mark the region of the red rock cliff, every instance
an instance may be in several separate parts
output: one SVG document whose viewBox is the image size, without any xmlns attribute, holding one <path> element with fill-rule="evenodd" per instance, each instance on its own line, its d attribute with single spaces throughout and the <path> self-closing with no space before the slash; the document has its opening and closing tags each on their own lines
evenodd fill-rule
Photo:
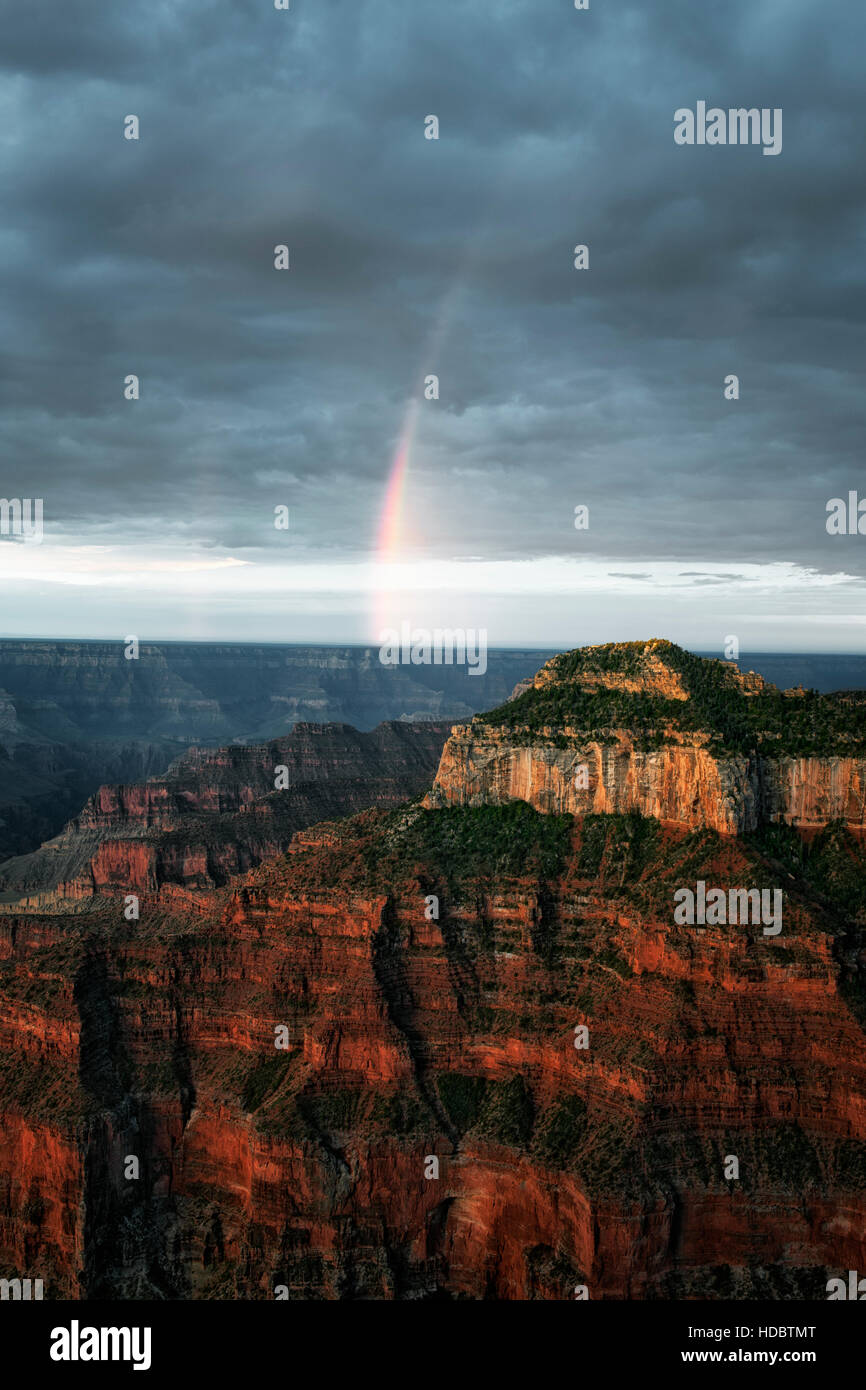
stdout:
<svg viewBox="0 0 866 1390">
<path fill-rule="evenodd" d="M 637 818 L 594 817 L 575 827 L 519 808 L 383 812 L 302 833 L 287 858 L 269 863 L 192 914 L 170 898 L 145 899 L 140 924 L 103 905 L 57 946 L 31 928 L 2 968 L 6 1057 L 1 1103 L 12 1135 L 50 1133 L 50 1144 L 17 1138 L 1 1263 L 38 1274 L 43 1251 L 58 1289 L 74 1293 L 79 1267 L 90 1296 L 262 1297 L 285 1285 L 292 1297 L 570 1297 L 581 1282 L 598 1298 L 820 1295 L 829 1273 L 866 1261 L 866 1053 L 859 999 L 859 938 L 801 878 L 788 884 L 784 932 L 777 940 L 744 928 L 684 929 L 672 925 L 672 890 L 688 873 L 713 882 L 748 883 L 779 870 L 737 840 L 692 837 Z M 498 869 L 486 882 L 475 871 L 494 852 Z M 141 1178 L 124 1178 L 127 1155 L 139 1157 Z M 589 1028 L 587 1049 L 574 1048 L 579 1024 Z M 735 1182 L 724 1177 L 730 1155 L 741 1165 Z M 287 1028 L 287 1050 L 274 1047 L 278 1026 Z M 427 918 L 431 894 L 439 898 L 439 920 Z"/>
<path fill-rule="evenodd" d="M 859 702 L 821 704 L 702 666 L 664 643 L 568 654 L 501 713 L 450 739 L 431 801 L 300 829 L 288 848 L 221 889 L 160 880 L 142 863 L 141 919 L 128 923 L 110 864 L 96 895 L 42 912 L 7 905 L 0 915 L 0 1105 L 0 1273 L 46 1278 L 50 1296 L 240 1298 L 572 1298 L 579 1284 L 594 1298 L 824 1298 L 827 1277 L 866 1266 L 866 853 L 858 835 L 856 774 L 810 778 L 808 760 L 857 762 Z M 784 897 L 782 932 L 766 936 L 759 925 L 677 926 L 674 893 L 698 881 L 725 887 L 779 887 Z M 79 833 L 100 836 L 118 815 L 167 822 L 162 789 L 94 802 Z M 592 799 L 573 820 L 556 797 L 584 748 L 597 750 Z M 747 787 L 754 793 L 756 831 L 738 818 Z M 796 767 L 769 790 L 762 764 Z M 220 820 L 249 816 L 236 799 Z M 741 782 L 723 777 L 728 764 L 743 765 Z M 492 767 L 471 748 L 489 742 Z"/>
<path fill-rule="evenodd" d="M 365 734 L 345 725 L 297 724 L 288 738 L 254 746 L 188 750 L 164 775 L 137 784 L 101 787 L 62 833 L 33 853 L 5 863 L 0 879 L 5 886 L 42 903 L 78 900 L 105 890 L 154 891 L 164 882 L 200 888 L 223 883 L 286 848 L 296 830 L 324 818 L 349 814 L 368 806 L 393 806 L 429 787 L 449 726 L 427 721 L 386 723 Z M 283 769 L 280 790 L 275 790 L 277 768 Z"/>
</svg>

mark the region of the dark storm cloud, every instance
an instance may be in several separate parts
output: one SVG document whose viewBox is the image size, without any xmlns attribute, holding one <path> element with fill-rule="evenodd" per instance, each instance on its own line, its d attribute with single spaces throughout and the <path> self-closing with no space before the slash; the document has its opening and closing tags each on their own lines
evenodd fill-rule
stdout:
<svg viewBox="0 0 866 1390">
<path fill-rule="evenodd" d="M 575 553 L 625 560 L 785 560 L 863 573 L 861 543 L 825 534 L 825 501 L 858 485 L 865 414 L 858 375 L 866 291 L 860 241 L 863 223 L 862 12 L 847 4 L 743 0 L 714 8 L 683 0 L 599 5 L 577 13 L 567 0 L 417 4 L 396 0 L 294 0 L 287 14 L 260 0 L 101 6 L 73 3 L 3 7 L 3 306 L 0 316 L 2 495 L 43 495 L 48 529 L 69 537 L 180 538 L 242 556 L 273 544 L 272 506 L 290 504 L 296 555 L 349 555 L 369 547 L 406 405 L 428 371 L 440 374 L 441 400 L 423 403 L 407 498 L 413 541 L 428 554 L 512 558 Z M 697 102 L 784 109 L 783 153 L 767 159 L 758 148 L 678 148 L 673 141 L 673 111 Z M 124 403 L 121 382 L 130 371 L 141 376 L 142 400 Z M 273 270 L 273 246 L 291 246 L 291 272 Z M 572 246 L 590 244 L 590 271 L 573 270 Z M 574 504 L 590 506 L 590 530 L 573 531 Z M 141 118 L 140 142 L 121 138 L 126 114 Z M 723 400 L 726 374 L 740 376 L 741 400 Z M 427 113 L 441 119 L 439 142 L 422 138 Z"/>
</svg>

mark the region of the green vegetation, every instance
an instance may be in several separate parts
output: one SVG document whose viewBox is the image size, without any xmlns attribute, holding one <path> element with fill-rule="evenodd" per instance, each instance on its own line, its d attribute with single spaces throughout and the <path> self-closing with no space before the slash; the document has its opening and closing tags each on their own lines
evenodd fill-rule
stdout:
<svg viewBox="0 0 866 1390">
<path fill-rule="evenodd" d="M 160 1058 L 139 1065 L 134 1076 L 132 1089 L 135 1094 L 142 1096 L 172 1094 L 176 1095 L 178 1088 L 177 1070 L 170 1052 L 164 1049 Z"/>
<path fill-rule="evenodd" d="M 661 827 L 658 821 L 635 812 L 623 814 L 590 814 L 583 819 L 577 866 L 580 876 L 598 880 L 604 885 L 606 891 L 619 890 L 633 897 L 646 871 L 651 868 L 655 877 L 661 865 Z"/>
<path fill-rule="evenodd" d="M 789 1264 L 752 1264 L 736 1266 L 700 1266 L 670 1271 L 652 1284 L 647 1291 L 647 1297 L 669 1301 L 711 1300 L 724 1302 L 753 1300 L 774 1302 L 781 1306 L 793 1299 L 810 1302 L 826 1299 L 826 1283 L 835 1271 L 819 1265 L 797 1266 Z"/>
<path fill-rule="evenodd" d="M 51 1124 L 74 1123 L 85 1115 L 90 1107 L 90 1102 L 75 1076 L 70 1077 L 69 1064 L 62 1058 L 41 1057 L 37 1060 L 26 1057 L 18 1050 L 0 1053 L 0 1103 L 5 1107 L 19 1109 L 29 1117 L 45 1121 Z"/>
<path fill-rule="evenodd" d="M 831 902 L 834 907 L 850 918 L 866 914 L 866 859 L 862 846 L 840 820 L 827 825 L 808 842 L 791 826 L 780 824 L 765 824 L 749 837 L 750 843 L 768 858 L 776 860 L 788 871 Z"/>
<path fill-rule="evenodd" d="M 477 725 L 510 729 L 517 741 L 530 741 L 543 728 L 571 730 L 607 742 L 613 729 L 630 729 L 640 749 L 651 750 L 673 740 L 674 732 L 693 734 L 703 731 L 710 735 L 710 750 L 716 754 L 761 752 L 769 756 L 827 756 L 835 753 L 854 754 L 864 746 L 865 695 L 855 692 L 826 696 L 813 691 L 789 695 L 770 686 L 746 694 L 734 669 L 721 662 L 695 656 L 669 642 L 613 644 L 567 652 L 551 662 L 552 681 L 476 718 Z M 681 683 L 688 697 L 685 701 L 651 691 L 593 687 L 593 679 L 614 676 L 640 681 L 649 660 L 662 662 Z"/>
<path fill-rule="evenodd" d="M 459 898 L 474 881 L 481 879 L 492 889 L 505 877 L 555 878 L 562 870 L 570 844 L 572 815 L 545 815 L 517 800 L 501 806 L 457 807 L 418 811 L 409 819 L 404 811 L 392 813 L 380 837 L 364 851 L 368 876 L 386 887 L 401 880 L 412 865 L 427 869 L 446 880 L 450 894 Z"/>
<path fill-rule="evenodd" d="M 436 1079 L 440 1099 L 451 1123 L 459 1133 L 465 1133 L 475 1123 L 480 1111 L 486 1087 L 485 1079 L 457 1073 L 443 1073 Z"/>
<path fill-rule="evenodd" d="M 596 954 L 595 959 L 596 963 L 609 969 L 623 979 L 629 978 L 634 973 L 626 960 L 613 949 L 607 949 Z"/>
<path fill-rule="evenodd" d="M 536 1115 L 530 1090 L 520 1075 L 501 1082 L 457 1073 L 443 1073 L 437 1079 L 439 1095 L 452 1124 L 461 1136 L 528 1151 L 541 1162 L 552 1169 L 571 1173 L 591 1192 L 624 1190 L 634 1179 L 639 1152 L 635 1146 L 637 1116 L 589 1115 L 585 1101 L 574 1095 L 561 1096 Z"/>
<path fill-rule="evenodd" d="M 470 1131 L 491 1143 L 518 1148 L 527 1145 L 532 1131 L 534 1112 L 531 1096 L 522 1077 L 515 1076 L 501 1082 L 457 1073 L 442 1073 L 436 1078 L 439 1095 L 452 1126 L 462 1135 Z"/>
<path fill-rule="evenodd" d="M 298 1096 L 298 1107 L 303 1117 L 307 1120 L 314 1131 L 328 1135 L 353 1129 L 364 1094 L 356 1089 L 341 1088 Z"/>
<path fill-rule="evenodd" d="M 772 1182 L 799 1190 L 818 1184 L 821 1176 L 817 1156 L 811 1142 L 798 1124 L 785 1124 L 754 1134 L 752 1146 L 764 1182 L 768 1184 Z"/>
<path fill-rule="evenodd" d="M 573 1297 L 574 1286 L 579 1283 L 587 1283 L 587 1276 L 581 1272 L 562 1248 L 556 1250 L 544 1245 L 533 1246 L 524 1256 L 530 1276 L 530 1290 L 553 1290 L 559 1299 Z M 528 1297 L 532 1298 L 537 1295 L 531 1291 Z"/>
<path fill-rule="evenodd" d="M 544 1111 L 539 1121 L 533 1146 L 533 1152 L 546 1166 L 566 1171 L 572 1166 L 581 1142 L 585 1136 L 587 1107 L 584 1101 L 575 1096 L 567 1096 L 555 1102 Z"/>
<path fill-rule="evenodd" d="M 266 1097 L 277 1090 L 287 1075 L 293 1058 L 285 1053 L 278 1053 L 271 1058 L 254 1063 L 244 1079 L 241 1092 L 241 1100 L 244 1110 L 249 1113 L 258 1109 Z"/>
<path fill-rule="evenodd" d="M 407 1137 L 425 1131 L 430 1125 L 430 1111 L 414 1095 L 401 1091 L 390 1094 L 376 1094 L 370 1110 L 369 1121 L 370 1127 L 377 1132 L 381 1132 L 390 1137 L 394 1136 Z"/>
<path fill-rule="evenodd" d="M 517 1075 L 504 1082 L 488 1081 L 484 1102 L 476 1128 L 477 1133 L 491 1142 L 520 1149 L 529 1142 L 533 1126 L 534 1112 L 531 1096 L 521 1076 Z"/>
<path fill-rule="evenodd" d="M 804 1191 L 820 1184 L 828 1155 L 821 1155 L 812 1140 L 797 1123 L 780 1123 L 722 1135 L 698 1134 L 692 1131 L 658 1134 L 647 1140 L 644 1151 L 644 1160 L 651 1175 L 664 1182 L 672 1178 L 709 1188 L 719 1188 L 727 1185 L 724 1174 L 727 1155 L 735 1155 L 739 1161 L 738 1185 L 746 1191 Z M 853 1168 L 858 1160 L 854 1157 L 850 1161 Z"/>
<path fill-rule="evenodd" d="M 833 1166 L 831 1170 L 835 1184 L 842 1189 L 863 1190 L 866 1186 L 866 1143 L 854 1139 L 837 1141 L 833 1155 Z"/>
</svg>

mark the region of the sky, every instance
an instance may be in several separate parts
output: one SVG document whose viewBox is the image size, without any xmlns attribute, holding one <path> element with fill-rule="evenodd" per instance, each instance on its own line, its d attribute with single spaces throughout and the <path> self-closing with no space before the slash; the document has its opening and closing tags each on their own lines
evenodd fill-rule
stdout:
<svg viewBox="0 0 866 1390">
<path fill-rule="evenodd" d="M 828 535 L 827 502 L 866 485 L 864 473 L 864 55 L 866 10 L 848 0 L 734 0 L 720 7 L 675 0 L 510 0 L 296 0 L 283 12 L 267 0 L 156 0 L 109 6 L 78 0 L 0 3 L 0 279 L 0 497 L 43 499 L 42 543 L 0 535 L 0 636 L 344 642 L 378 641 L 389 624 L 485 630 L 490 646 L 558 647 L 661 636 L 710 652 L 736 636 L 743 650 L 866 651 L 866 535 Z M 782 109 L 783 149 L 675 144 L 675 110 L 707 106 Z M 589 269 L 575 270 L 574 246 L 589 247 Z M 275 269 L 276 246 L 289 247 L 289 269 Z M 728 375 L 739 377 L 739 400 L 724 398 Z M 123 138 L 128 115 L 138 116 L 138 140 Z M 139 400 L 123 395 L 130 374 L 139 377 Z"/>
</svg>

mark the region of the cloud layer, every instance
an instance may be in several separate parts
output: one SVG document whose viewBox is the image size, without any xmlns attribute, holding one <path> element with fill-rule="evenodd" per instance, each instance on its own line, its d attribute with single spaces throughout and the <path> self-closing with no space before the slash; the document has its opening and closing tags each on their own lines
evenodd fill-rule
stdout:
<svg viewBox="0 0 866 1390">
<path fill-rule="evenodd" d="M 804 603 L 838 624 L 830 645 L 863 650 L 856 618 L 866 567 L 866 537 L 828 537 L 824 507 L 862 478 L 863 179 L 862 9 L 794 0 L 739 0 L 719 8 L 687 0 L 602 4 L 578 13 L 565 0 L 407 5 L 404 0 L 294 0 L 286 13 L 258 0 L 103 7 L 67 0 L 45 25 L 43 7 L 9 6 L 3 18 L 0 172 L 6 193 L 2 223 L 0 495 L 44 497 L 46 540 L 38 550 L 0 538 L 5 633 L 110 634 L 136 623 L 154 635 L 267 636 L 275 582 L 285 575 L 285 624 L 273 638 L 369 638 L 369 614 L 340 569 L 371 563 L 389 473 L 409 406 L 435 372 L 441 396 L 419 408 L 404 496 L 402 550 L 420 567 L 465 560 L 465 610 L 491 614 L 491 641 L 543 639 L 568 645 L 582 640 L 577 599 L 612 636 L 661 632 L 710 647 L 737 623 L 762 622 L 759 646 L 788 646 Z M 783 108 L 784 149 L 772 160 L 753 147 L 681 148 L 673 142 L 673 111 L 696 104 Z M 68 558 L 95 545 L 128 553 L 95 587 Z M 553 560 L 571 588 L 518 588 L 501 567 L 535 561 L 534 576 L 552 575 Z M 764 564 L 772 604 L 737 599 L 739 577 Z M 334 566 L 335 582 L 300 604 L 297 574 Z M 669 562 L 696 573 L 675 603 L 657 577 Z M 477 559 L 501 569 L 499 590 L 475 589 Z M 385 578 L 395 612 L 419 591 Z M 290 246 L 291 271 L 273 270 L 275 244 Z M 590 246 L 590 270 L 573 269 L 574 244 Z M 141 400 L 123 400 L 126 374 L 140 376 Z M 140 140 L 123 139 L 124 116 L 139 116 Z M 740 400 L 723 399 L 726 374 L 739 375 Z M 590 507 L 589 530 L 574 530 L 574 505 Z M 152 579 L 176 570 L 173 602 Z M 288 533 L 272 525 L 278 504 L 292 511 Z M 141 579 L 133 599 L 121 577 L 134 564 Z M 440 140 L 424 140 L 426 115 L 439 117 Z M 442 619 L 460 619 L 459 592 Z"/>
</svg>

